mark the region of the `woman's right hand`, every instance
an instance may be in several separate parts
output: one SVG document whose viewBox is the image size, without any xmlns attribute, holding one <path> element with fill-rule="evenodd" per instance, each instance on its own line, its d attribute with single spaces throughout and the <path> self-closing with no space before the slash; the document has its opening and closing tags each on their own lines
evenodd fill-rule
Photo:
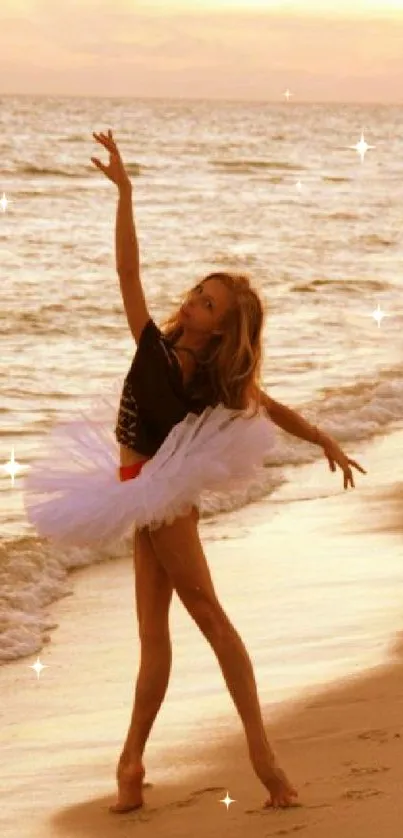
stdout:
<svg viewBox="0 0 403 838">
<path fill-rule="evenodd" d="M 109 165 L 105 166 L 96 158 L 92 157 L 91 160 L 108 178 L 120 188 L 130 185 L 131 187 L 131 182 L 125 168 L 120 154 L 115 141 L 112 136 L 112 132 L 109 128 L 107 137 L 104 133 L 99 134 L 93 133 L 94 138 L 103 145 L 109 152 Z"/>
</svg>

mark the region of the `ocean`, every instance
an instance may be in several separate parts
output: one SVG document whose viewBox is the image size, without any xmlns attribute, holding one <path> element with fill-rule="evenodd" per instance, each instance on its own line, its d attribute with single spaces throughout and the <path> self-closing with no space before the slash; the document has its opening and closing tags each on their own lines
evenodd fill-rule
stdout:
<svg viewBox="0 0 403 838">
<path fill-rule="evenodd" d="M 114 237 L 118 190 L 91 164 L 91 155 L 107 162 L 107 153 L 91 134 L 112 129 L 133 184 L 133 205 L 139 242 L 143 286 L 151 315 L 159 324 L 177 304 L 184 291 L 213 269 L 245 271 L 262 293 L 267 312 L 264 334 L 263 388 L 275 399 L 287 405 L 336 438 L 349 455 L 357 459 L 357 446 L 391 434 L 402 418 L 403 399 L 401 277 L 403 259 L 402 224 L 403 132 L 400 106 L 318 105 L 35 96 L 1 96 L 1 188 L 10 203 L 0 217 L 1 292 L 0 413 L 0 664 L 40 653 L 55 625 L 47 614 L 50 604 L 75 592 L 71 570 L 132 555 L 131 541 L 120 550 L 59 549 L 39 538 L 25 518 L 21 486 L 38 446 L 56 422 L 64 421 L 115 382 L 124 380 L 136 348 L 126 320 L 115 267 Z M 266 463 L 264 485 L 243 510 L 213 499 L 202 509 L 201 529 L 208 556 L 209 542 L 245 536 L 271 517 L 279 490 L 287 486 L 286 505 L 301 496 L 300 471 L 323 456 L 321 449 L 278 429 L 278 443 Z M 315 596 L 320 603 L 330 583 L 322 567 Z M 13 453 L 20 470 L 13 481 L 5 466 Z M 372 148 L 361 158 L 355 147 L 362 135 Z M 342 472 L 330 476 L 334 492 L 342 491 Z M 398 564 L 388 575 L 388 590 L 396 588 Z M 298 601 L 298 586 L 290 593 L 292 578 L 285 581 L 288 596 Z M 293 640 L 278 639 L 277 655 L 281 662 L 285 643 Z M 380 578 L 375 574 L 368 603 L 372 602 Z M 372 479 L 354 472 L 358 488 Z M 315 499 L 316 487 L 311 481 L 304 496 Z M 372 614 L 370 603 L 362 618 L 366 626 Z M 373 314 L 378 309 L 386 315 L 378 322 Z M 281 584 L 275 597 L 286 596 Z"/>
</svg>

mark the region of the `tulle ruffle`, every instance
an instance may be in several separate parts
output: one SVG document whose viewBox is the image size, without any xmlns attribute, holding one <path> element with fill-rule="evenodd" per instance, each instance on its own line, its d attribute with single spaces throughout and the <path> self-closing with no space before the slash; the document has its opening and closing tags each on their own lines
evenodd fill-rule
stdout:
<svg viewBox="0 0 403 838">
<path fill-rule="evenodd" d="M 28 519 L 39 535 L 60 544 L 81 546 L 114 543 L 127 536 L 135 528 L 149 527 L 153 529 L 191 511 L 192 506 L 199 506 L 201 496 L 207 492 L 224 491 L 230 494 L 248 488 L 276 441 L 275 427 L 262 407 L 257 416 L 251 418 L 250 413 L 230 410 L 223 406 L 209 407 L 199 416 L 190 412 L 184 420 L 175 426 L 154 456 L 145 463 L 138 477 L 121 482 L 119 475 L 119 448 L 114 432 L 121 388 L 114 386 L 110 392 L 94 399 L 89 409 L 80 412 L 79 417 L 56 425 L 45 438 L 40 454 L 23 480 L 23 498 Z"/>
</svg>

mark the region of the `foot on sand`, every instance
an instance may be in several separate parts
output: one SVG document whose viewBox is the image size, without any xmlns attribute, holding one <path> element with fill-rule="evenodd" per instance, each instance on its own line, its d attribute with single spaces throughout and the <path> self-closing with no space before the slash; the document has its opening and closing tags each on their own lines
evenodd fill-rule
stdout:
<svg viewBox="0 0 403 838">
<path fill-rule="evenodd" d="M 125 813 L 142 807 L 144 802 L 142 793 L 145 770 L 141 762 L 133 764 L 120 764 L 117 771 L 118 789 L 118 800 L 116 804 L 108 808 L 111 813 Z"/>
<path fill-rule="evenodd" d="M 270 766 L 270 774 L 264 780 L 264 784 L 270 793 L 270 798 L 264 803 L 264 808 L 277 807 L 287 808 L 291 806 L 300 805 L 291 798 L 298 798 L 298 791 L 292 786 L 284 772 L 276 762 Z"/>
</svg>

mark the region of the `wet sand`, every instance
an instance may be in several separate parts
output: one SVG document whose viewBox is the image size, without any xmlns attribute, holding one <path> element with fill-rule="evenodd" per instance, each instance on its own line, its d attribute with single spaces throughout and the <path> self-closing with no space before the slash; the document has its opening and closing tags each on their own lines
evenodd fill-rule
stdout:
<svg viewBox="0 0 403 838">
<path fill-rule="evenodd" d="M 267 732 L 282 764 L 299 791 L 300 805 L 288 810 L 272 811 L 261 808 L 268 795 L 252 771 L 240 722 L 229 696 L 227 720 L 214 724 L 214 704 L 200 703 L 200 736 L 169 742 L 168 716 L 158 717 L 145 753 L 146 780 L 154 785 L 146 789 L 144 809 L 125 815 L 111 815 L 107 809 L 116 799 L 115 768 L 130 717 L 133 686 L 139 658 L 130 563 L 121 559 L 74 571 L 74 595 L 54 603 L 49 610 L 58 626 L 39 656 L 45 668 L 38 679 L 32 668 L 37 656 L 9 663 L 0 670 L 2 717 L 0 780 L 4 802 L 0 810 L 0 833 L 3 838 L 102 838 L 133 834 L 155 838 L 211 838 L 292 835 L 298 832 L 310 838 L 378 838 L 379 834 L 400 838 L 403 814 L 403 691 L 402 640 L 398 624 L 390 643 L 388 660 L 363 672 L 358 671 L 324 688 L 310 688 L 299 701 L 285 701 L 263 706 Z M 313 543 L 327 555 L 339 544 L 378 551 L 380 562 L 400 550 L 403 559 L 403 496 L 396 477 L 403 444 L 403 431 L 398 431 L 381 443 L 369 447 L 364 456 L 351 453 L 370 473 L 370 478 L 357 475 L 357 490 L 337 494 L 343 475 L 331 476 L 325 461 L 306 468 L 314 484 L 318 474 L 324 486 L 334 486 L 335 496 L 278 505 L 275 518 L 253 532 L 253 548 L 279 555 L 297 526 L 301 562 Z M 207 553 L 211 569 L 218 568 L 225 541 L 210 542 Z M 231 538 L 231 550 L 245 552 L 251 540 Z M 235 801 L 228 808 L 220 801 L 228 794 Z M 181 657 L 180 637 L 174 647 L 174 657 Z M 301 484 L 301 495 L 309 496 L 309 483 Z"/>
</svg>

